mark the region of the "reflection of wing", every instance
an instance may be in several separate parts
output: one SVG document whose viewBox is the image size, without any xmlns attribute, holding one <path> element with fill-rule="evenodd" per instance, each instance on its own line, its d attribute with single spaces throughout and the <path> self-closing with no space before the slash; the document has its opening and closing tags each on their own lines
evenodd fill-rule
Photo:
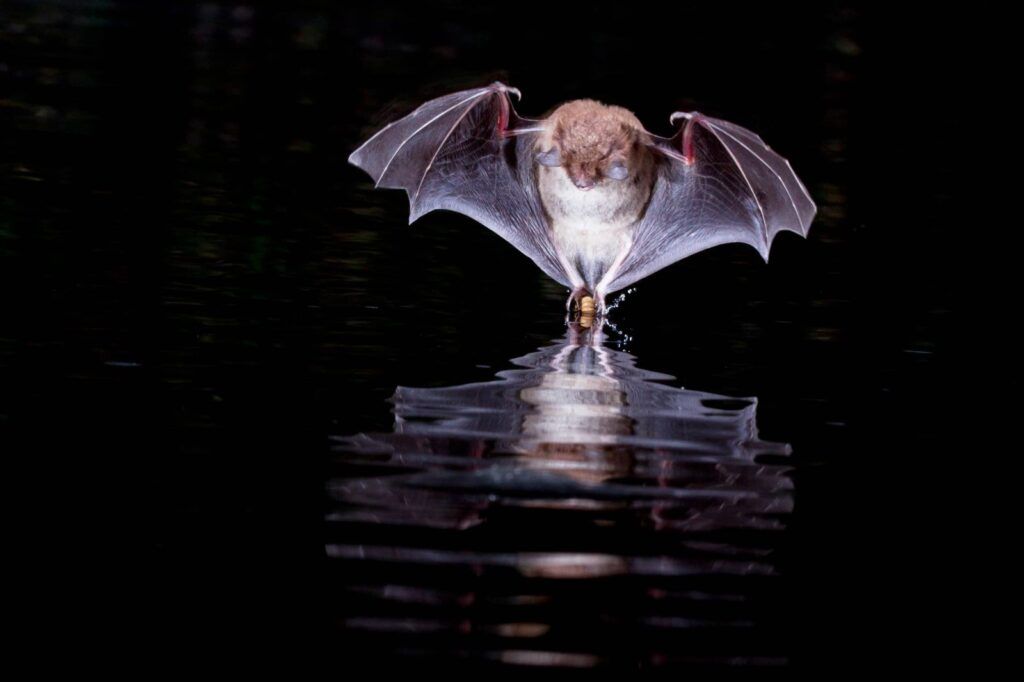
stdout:
<svg viewBox="0 0 1024 682">
<path fill-rule="evenodd" d="M 529 257 L 549 276 L 568 287 L 569 281 L 556 255 L 533 176 L 532 147 L 543 122 L 519 118 L 512 107 L 508 93 L 518 91 L 497 82 L 487 87 L 463 91 L 429 101 L 408 115 L 381 130 L 351 154 L 348 161 L 369 173 L 379 187 L 405 189 L 410 199 L 410 223 L 432 210 L 445 209 L 464 214 L 485 225 Z"/>
<path fill-rule="evenodd" d="M 771 242 L 778 232 L 788 229 L 805 237 L 817 208 L 787 161 L 773 151 L 753 132 L 731 123 L 697 114 L 677 114 L 671 119 L 686 118 L 687 122 L 672 139 L 651 136 L 653 147 L 661 153 L 658 175 L 649 205 L 634 234 L 633 245 L 608 290 L 619 290 L 675 262 L 698 252 L 723 243 L 740 242 L 751 244 L 767 262 Z"/>
</svg>

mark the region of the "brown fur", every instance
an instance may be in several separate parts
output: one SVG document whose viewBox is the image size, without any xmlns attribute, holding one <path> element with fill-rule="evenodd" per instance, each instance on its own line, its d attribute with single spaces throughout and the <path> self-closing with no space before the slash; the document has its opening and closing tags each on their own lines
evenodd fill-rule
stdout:
<svg viewBox="0 0 1024 682">
<path fill-rule="evenodd" d="M 557 146 L 561 153 L 562 166 L 571 179 L 600 182 L 615 160 L 625 161 L 628 166 L 637 161 L 644 151 L 640 138 L 645 134 L 641 123 L 632 112 L 619 106 L 607 105 L 591 99 L 582 99 L 568 102 L 555 109 L 548 119 L 549 135 L 542 136 L 541 144 L 546 148 Z"/>
<path fill-rule="evenodd" d="M 592 290 L 631 236 L 632 228 L 642 215 L 650 196 L 655 176 L 655 160 L 646 143 L 648 135 L 635 115 L 622 107 L 605 105 L 594 100 L 585 99 L 568 102 L 555 109 L 546 119 L 545 130 L 538 138 L 536 149 L 538 153 L 556 148 L 559 152 L 560 167 L 537 166 L 537 179 L 541 199 L 550 219 L 556 248 L 578 271 L 580 277 Z M 629 175 L 623 180 L 608 178 L 609 169 L 618 161 L 626 166 Z M 580 189 L 580 185 L 593 185 L 589 190 Z"/>
</svg>

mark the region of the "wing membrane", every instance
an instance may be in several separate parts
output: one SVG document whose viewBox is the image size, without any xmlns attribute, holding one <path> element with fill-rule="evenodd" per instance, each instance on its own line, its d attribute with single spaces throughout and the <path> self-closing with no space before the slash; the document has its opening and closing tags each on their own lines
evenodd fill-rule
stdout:
<svg viewBox="0 0 1024 682">
<path fill-rule="evenodd" d="M 736 124 L 696 114 L 673 114 L 688 119 L 672 139 L 651 136 L 653 147 L 660 151 L 658 178 L 645 214 L 635 229 L 632 248 L 609 287 L 609 291 L 621 289 L 679 260 L 719 244 L 737 242 L 750 244 L 767 261 L 771 243 L 780 231 L 787 230 L 806 236 L 816 210 L 815 204 L 787 161 L 766 145 L 758 135 Z"/>
<path fill-rule="evenodd" d="M 491 86 L 459 92 L 432 100 L 377 133 L 351 155 L 348 161 L 369 173 L 379 187 L 402 189 L 407 192 L 410 203 L 410 224 L 429 211 L 444 209 L 467 215 L 492 230 L 530 258 L 550 277 L 567 286 L 569 281 L 557 257 L 533 177 L 532 147 L 543 122 L 520 118 L 512 108 L 508 93 L 518 91 L 496 82 Z"/>
</svg>

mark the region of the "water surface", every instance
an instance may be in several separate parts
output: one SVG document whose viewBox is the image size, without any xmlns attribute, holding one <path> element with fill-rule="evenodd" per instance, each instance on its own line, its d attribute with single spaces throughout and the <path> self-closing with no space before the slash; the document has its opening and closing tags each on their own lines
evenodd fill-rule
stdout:
<svg viewBox="0 0 1024 682">
<path fill-rule="evenodd" d="M 415 655 L 523 664 L 633 669 L 677 663 L 779 665 L 787 662 L 777 629 L 781 619 L 776 540 L 793 508 L 793 484 L 787 474 L 788 446 L 758 439 L 755 398 L 740 399 L 674 387 L 669 376 L 636 368 L 633 356 L 606 347 L 600 331 L 583 331 L 511 361 L 515 368 L 499 372 L 496 380 L 435 388 L 398 387 L 392 399 L 395 423 L 392 431 L 334 438 L 328 554 L 350 580 L 338 612 L 357 647 Z"/>
<path fill-rule="evenodd" d="M 44 622 L 155 653 L 158 661 L 238 641 L 245 661 L 300 646 L 314 660 L 378 665 L 639 669 L 832 668 L 905 646 L 901 633 L 930 623 L 943 601 L 913 591 L 919 573 L 936 562 L 934 480 L 955 462 L 943 439 L 957 412 L 950 378 L 953 238 L 962 226 L 947 213 L 946 155 L 923 117 L 913 139 L 894 140 L 885 112 L 903 81 L 899 61 L 884 59 L 859 10 L 835 3 L 796 18 L 765 6 L 742 19 L 716 7 L 659 8 L 656 14 L 686 37 L 688 50 L 609 17 L 599 2 L 546 50 L 522 50 L 522 31 L 485 9 L 445 3 L 443 15 L 309 1 L 285 5 L 179 2 L 7 3 L 0 15 L 0 110 L 7 133 L 0 141 L 0 263 L 7 302 L 0 338 L 3 385 L 0 427 L 27 446 L 15 460 L 45 483 L 17 509 L 33 545 L 52 553 L 54 608 L 37 610 Z M 501 240 L 463 216 L 435 212 L 408 228 L 405 196 L 377 190 L 344 159 L 374 127 L 437 94 L 497 78 L 523 90 L 519 113 L 536 116 L 564 99 L 589 96 L 628 106 L 661 135 L 671 111 L 696 109 L 751 127 L 792 162 L 821 209 L 807 240 L 782 233 L 767 265 L 746 245 L 719 246 L 642 280 L 619 306 L 602 337 L 565 327 L 562 289 Z M 916 158 L 928 173 L 909 175 L 901 163 L 878 164 L 879 148 Z"/>
</svg>

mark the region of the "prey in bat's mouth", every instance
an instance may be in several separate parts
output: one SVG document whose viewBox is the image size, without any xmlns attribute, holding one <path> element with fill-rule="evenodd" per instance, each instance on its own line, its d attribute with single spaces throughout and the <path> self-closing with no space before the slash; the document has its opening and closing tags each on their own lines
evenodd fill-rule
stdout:
<svg viewBox="0 0 1024 682">
<path fill-rule="evenodd" d="M 537 184 L 541 201 L 548 218 L 555 249 L 570 279 L 573 291 L 567 303 L 586 313 L 585 298 L 593 298 L 598 313 L 602 313 L 608 285 L 614 278 L 631 246 L 634 227 L 642 216 L 655 180 L 655 160 L 646 143 L 644 130 L 638 119 L 628 110 L 587 99 L 571 101 L 555 109 L 547 119 L 545 128 L 536 143 Z"/>
</svg>

